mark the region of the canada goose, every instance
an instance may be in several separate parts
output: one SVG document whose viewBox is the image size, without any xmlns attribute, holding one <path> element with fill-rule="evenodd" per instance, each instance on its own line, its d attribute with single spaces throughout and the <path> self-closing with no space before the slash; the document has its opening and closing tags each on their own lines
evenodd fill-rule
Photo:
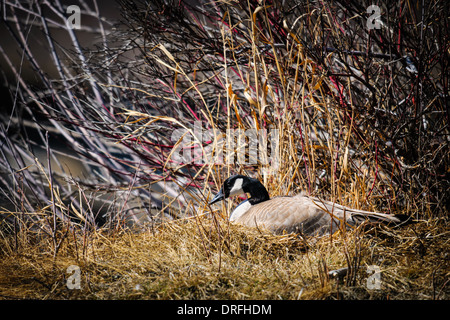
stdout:
<svg viewBox="0 0 450 320">
<path fill-rule="evenodd" d="M 208 204 L 213 204 L 232 196 L 246 193 L 250 193 L 250 198 L 239 204 L 231 214 L 229 220 L 242 225 L 267 229 L 274 233 L 299 233 L 303 235 L 321 235 L 332 234 L 344 226 L 347 230 L 352 226 L 358 225 L 365 221 L 375 222 L 398 223 L 404 220 L 394 215 L 358 210 L 349 208 L 327 201 L 301 194 L 291 197 L 287 196 L 270 199 L 268 192 L 262 183 L 256 179 L 241 175 L 234 175 L 225 180 L 221 189 L 218 193 Z"/>
</svg>

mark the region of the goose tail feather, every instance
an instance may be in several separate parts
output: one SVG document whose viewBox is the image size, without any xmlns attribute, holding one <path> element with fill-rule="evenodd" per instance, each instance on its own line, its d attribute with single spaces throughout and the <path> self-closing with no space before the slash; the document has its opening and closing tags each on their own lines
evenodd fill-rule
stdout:
<svg viewBox="0 0 450 320">
<path fill-rule="evenodd" d="M 352 225 L 358 225 L 364 222 L 368 221 L 374 223 L 392 223 L 396 225 L 402 225 L 411 222 L 411 217 L 406 215 L 396 214 L 398 215 L 375 212 L 361 210 L 349 208 L 332 202 L 320 200 L 315 197 L 313 200 L 317 206 L 321 207 L 333 215 L 340 219 L 344 219 L 348 223 Z"/>
</svg>

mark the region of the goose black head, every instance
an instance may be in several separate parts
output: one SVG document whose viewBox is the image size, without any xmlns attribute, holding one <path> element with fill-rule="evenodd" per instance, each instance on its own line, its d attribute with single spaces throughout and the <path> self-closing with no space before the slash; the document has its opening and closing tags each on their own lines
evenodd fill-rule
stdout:
<svg viewBox="0 0 450 320">
<path fill-rule="evenodd" d="M 232 196 L 246 193 L 250 193 L 251 198 L 249 198 L 249 202 L 253 205 L 257 203 L 265 201 L 270 199 L 269 195 L 265 187 L 256 179 L 241 175 L 235 175 L 230 177 L 225 180 L 221 189 L 216 195 L 208 204 L 213 204 L 222 200 L 224 200 Z"/>
</svg>

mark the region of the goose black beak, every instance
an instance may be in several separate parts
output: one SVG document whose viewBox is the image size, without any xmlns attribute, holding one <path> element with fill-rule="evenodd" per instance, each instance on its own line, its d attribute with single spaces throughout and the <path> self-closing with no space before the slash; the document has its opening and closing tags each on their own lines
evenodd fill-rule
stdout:
<svg viewBox="0 0 450 320">
<path fill-rule="evenodd" d="M 221 189 L 216 195 L 209 203 L 209 205 L 211 205 L 217 202 L 221 201 L 225 199 L 225 195 L 223 193 Z"/>
</svg>

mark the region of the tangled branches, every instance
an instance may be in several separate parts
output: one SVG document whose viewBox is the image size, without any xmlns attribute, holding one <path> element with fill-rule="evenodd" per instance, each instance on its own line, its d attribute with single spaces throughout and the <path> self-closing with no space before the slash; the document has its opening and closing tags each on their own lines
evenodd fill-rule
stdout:
<svg viewBox="0 0 450 320">
<path fill-rule="evenodd" d="M 113 27 L 100 13 L 96 4 L 83 6 L 82 14 L 95 19 L 96 27 L 82 25 L 81 31 L 74 30 L 65 25 L 66 9 L 60 2 L 5 2 L 6 14 L 3 23 L 39 82 L 37 86 L 24 79 L 18 66 L 1 50 L 13 80 L 9 84 L 13 106 L 2 118 L 1 190 L 8 212 L 28 212 L 31 220 L 46 221 L 50 233 L 57 228 L 56 220 L 117 225 L 130 218 L 135 222 L 182 216 L 207 209 L 204 203 L 211 188 L 233 171 L 262 177 L 274 194 L 285 194 L 296 188 L 358 206 L 376 206 L 385 211 L 404 211 L 417 216 L 441 215 L 448 211 L 449 170 L 448 83 L 449 68 L 448 3 L 436 0 L 425 3 L 401 2 L 380 4 L 380 29 L 367 26 L 369 2 L 277 1 L 185 1 L 157 0 L 149 2 L 120 0 L 122 23 Z M 275 141 L 274 147 L 269 147 L 271 163 L 259 157 L 252 163 L 249 136 L 235 131 L 238 144 L 223 144 L 224 136 L 237 130 L 262 132 L 261 141 Z M 54 69 L 53 75 L 45 71 L 28 39 L 29 33 L 36 33 L 44 39 L 49 61 Z M 62 164 L 58 149 L 62 144 L 70 150 L 70 156 L 83 161 L 84 174 L 76 177 Z M 99 39 L 96 46 L 83 47 L 79 42 L 80 31 L 95 34 Z M 71 41 L 70 47 L 59 46 L 54 26 Z M 245 148 L 242 158 L 228 161 L 239 148 Z M 205 154 L 222 155 L 222 159 L 205 162 Z M 190 153 L 191 157 L 179 157 L 179 152 Z M 194 129 L 197 124 L 203 129 L 198 135 Z M 45 162 L 35 155 L 45 153 Z"/>
</svg>

